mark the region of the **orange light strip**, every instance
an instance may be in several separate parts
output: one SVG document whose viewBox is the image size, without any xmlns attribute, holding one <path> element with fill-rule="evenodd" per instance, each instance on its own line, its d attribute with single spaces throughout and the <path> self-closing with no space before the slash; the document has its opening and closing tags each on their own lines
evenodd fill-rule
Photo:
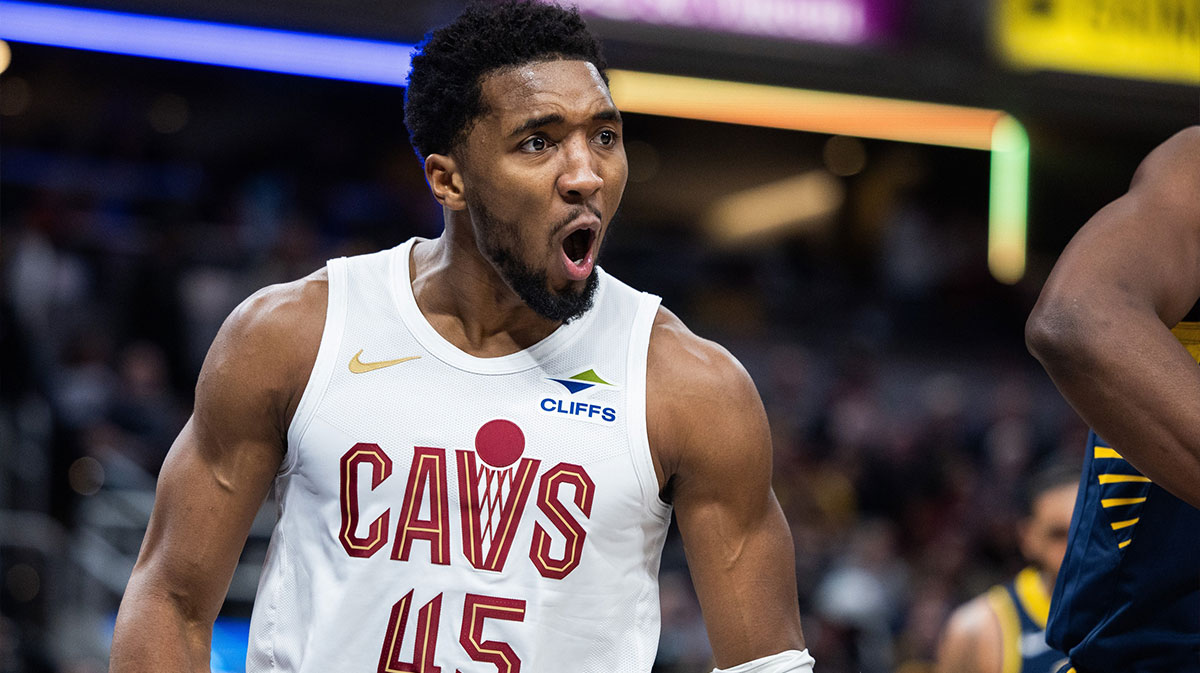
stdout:
<svg viewBox="0 0 1200 673">
<path fill-rule="evenodd" d="M 610 88 L 619 108 L 633 112 L 719 122 L 985 150 L 991 150 L 995 124 L 1007 114 L 998 110 L 919 102 L 746 83 L 618 70 L 609 70 Z"/>
</svg>

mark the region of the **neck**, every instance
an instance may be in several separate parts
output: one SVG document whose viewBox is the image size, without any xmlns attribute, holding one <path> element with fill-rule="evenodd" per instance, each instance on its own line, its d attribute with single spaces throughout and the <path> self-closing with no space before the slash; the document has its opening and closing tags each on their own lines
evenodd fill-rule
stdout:
<svg viewBox="0 0 1200 673">
<path fill-rule="evenodd" d="M 1045 591 L 1047 597 L 1053 594 L 1054 587 L 1057 576 L 1057 570 L 1054 574 L 1049 573 L 1045 570 L 1039 570 L 1039 577 L 1041 581 L 1042 587 Z"/>
<path fill-rule="evenodd" d="M 455 212 L 447 212 L 444 233 L 436 239 L 414 245 L 410 258 L 409 277 L 418 308 L 429 323 L 442 337 L 464 352 L 479 357 L 500 357 L 528 348 L 552 333 L 562 323 L 544 318 L 528 307 L 507 284 L 478 246 L 470 222 L 456 222 Z"/>
</svg>

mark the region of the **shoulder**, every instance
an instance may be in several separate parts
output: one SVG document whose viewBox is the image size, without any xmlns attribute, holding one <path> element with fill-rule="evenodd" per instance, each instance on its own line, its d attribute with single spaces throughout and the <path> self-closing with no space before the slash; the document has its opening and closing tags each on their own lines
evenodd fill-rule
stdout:
<svg viewBox="0 0 1200 673">
<path fill-rule="evenodd" d="M 701 461 L 718 465 L 733 462 L 766 462 L 769 470 L 770 448 L 765 411 L 750 375 L 730 352 L 715 342 L 697 336 L 677 317 L 667 309 L 660 307 L 652 328 L 647 363 L 647 411 L 651 448 L 663 473 L 659 476 L 667 480 L 685 464 Z"/>
<path fill-rule="evenodd" d="M 230 315 L 223 328 L 228 328 L 244 335 L 261 332 L 266 337 L 279 330 L 290 330 L 304 323 L 314 321 L 323 322 L 328 298 L 328 270 L 324 267 L 305 277 L 289 282 L 272 285 L 262 288 L 243 301 Z"/>
<path fill-rule="evenodd" d="M 985 642 L 987 637 L 993 634 L 999 636 L 999 620 L 991 604 L 990 598 L 993 594 L 989 591 L 974 598 L 961 605 L 951 613 L 946 626 L 946 637 L 955 637 L 969 638 L 973 643 Z"/>
<path fill-rule="evenodd" d="M 1200 126 L 1191 126 L 1175 134 L 1158 146 L 1141 162 L 1132 180 L 1130 191 L 1134 193 L 1143 193 L 1154 198 L 1186 205 L 1200 204 Z M 1195 221 L 1200 222 L 1199 216 Z"/>
<path fill-rule="evenodd" d="M 648 352 L 647 371 L 648 394 L 655 392 L 664 393 L 650 398 L 650 404 L 660 407 L 674 407 L 676 412 L 689 416 L 703 417 L 707 411 L 717 408 L 728 408 L 730 404 L 759 404 L 758 393 L 748 372 L 730 352 L 716 342 L 697 336 L 676 316 L 664 307 L 660 307 L 652 328 Z"/>
<path fill-rule="evenodd" d="M 694 398 L 709 398 L 731 392 L 753 390 L 753 384 L 748 373 L 731 353 L 716 342 L 700 337 L 691 331 L 681 320 L 665 307 L 659 307 L 652 327 L 648 355 L 648 381 L 669 380 L 679 388 L 678 394 Z"/>
<path fill-rule="evenodd" d="M 323 268 L 304 278 L 260 289 L 238 305 L 226 319 L 214 341 L 210 356 L 223 356 L 233 353 L 244 356 L 249 353 L 260 357 L 273 364 L 281 364 L 292 355 L 297 345 L 316 334 L 318 341 L 324 321 L 328 297 L 328 278 L 327 271 Z"/>
<path fill-rule="evenodd" d="M 990 592 L 976 597 L 960 606 L 951 614 L 944 628 L 938 651 L 938 673 L 979 671 L 978 672 L 1000 671 L 1002 652 L 1002 633 L 999 620 L 989 601 Z"/>
<path fill-rule="evenodd" d="M 228 316 L 214 340 L 203 365 L 197 385 L 197 415 L 207 406 L 227 412 L 230 405 L 272 414 L 272 424 L 285 428 L 311 372 L 322 335 L 328 298 L 328 275 L 323 268 L 302 279 L 263 288 L 246 299 Z"/>
</svg>

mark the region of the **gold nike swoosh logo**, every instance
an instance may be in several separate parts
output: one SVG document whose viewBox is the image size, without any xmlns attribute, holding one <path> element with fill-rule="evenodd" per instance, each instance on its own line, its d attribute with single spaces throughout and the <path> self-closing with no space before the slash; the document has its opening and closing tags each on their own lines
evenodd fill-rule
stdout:
<svg viewBox="0 0 1200 673">
<path fill-rule="evenodd" d="M 359 358 L 364 349 L 360 349 L 353 357 L 350 361 L 348 367 L 352 373 L 359 374 L 373 371 L 420 358 L 420 356 L 411 356 L 397 359 L 374 362 L 362 362 Z"/>
</svg>

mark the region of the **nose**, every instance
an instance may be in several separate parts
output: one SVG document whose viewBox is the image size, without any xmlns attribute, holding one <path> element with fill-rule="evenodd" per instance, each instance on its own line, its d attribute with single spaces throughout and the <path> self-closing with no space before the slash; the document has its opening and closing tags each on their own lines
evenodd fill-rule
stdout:
<svg viewBox="0 0 1200 673">
<path fill-rule="evenodd" d="M 604 180 L 598 172 L 598 161 L 588 146 L 586 141 L 566 143 L 564 155 L 564 165 L 556 184 L 559 194 L 570 203 L 583 203 L 603 186 Z"/>
</svg>

